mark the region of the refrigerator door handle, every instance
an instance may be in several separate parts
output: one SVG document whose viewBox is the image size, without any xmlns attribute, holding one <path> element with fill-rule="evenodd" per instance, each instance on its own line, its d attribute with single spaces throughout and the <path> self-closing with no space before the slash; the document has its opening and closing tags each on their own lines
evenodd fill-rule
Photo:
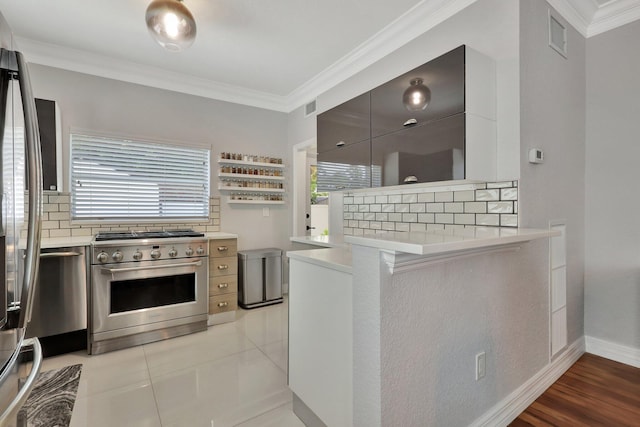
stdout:
<svg viewBox="0 0 640 427">
<path fill-rule="evenodd" d="M 0 415 L 0 426 L 4 426 L 9 420 L 15 420 L 17 413 L 26 401 L 35 384 L 36 379 L 40 371 L 43 355 L 41 346 L 37 338 L 23 339 L 22 349 L 31 346 L 33 349 L 33 364 L 30 372 L 23 385 L 12 402 L 9 405 Z"/>
<path fill-rule="evenodd" d="M 31 87 L 27 65 L 22 53 L 15 52 L 18 68 L 18 75 L 25 122 L 25 139 L 27 163 L 29 168 L 28 184 L 29 200 L 28 225 L 25 266 L 21 298 L 21 309 L 18 327 L 25 328 L 30 321 L 39 266 L 41 231 L 42 193 L 42 168 L 40 140 L 35 102 Z"/>
</svg>

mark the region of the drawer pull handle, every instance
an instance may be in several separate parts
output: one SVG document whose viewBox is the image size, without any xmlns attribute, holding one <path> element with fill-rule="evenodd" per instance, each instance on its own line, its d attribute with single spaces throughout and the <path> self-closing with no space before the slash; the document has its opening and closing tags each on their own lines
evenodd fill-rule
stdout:
<svg viewBox="0 0 640 427">
<path fill-rule="evenodd" d="M 228 306 L 228 302 L 220 302 L 216 305 L 221 308 L 226 307 Z"/>
<path fill-rule="evenodd" d="M 228 265 L 224 264 L 225 265 L 221 265 L 217 266 L 218 270 L 224 270 L 228 269 Z"/>
<path fill-rule="evenodd" d="M 218 283 L 218 288 L 220 289 L 224 289 L 228 288 L 228 283 L 220 283 L 219 285 Z"/>
<path fill-rule="evenodd" d="M 223 252 L 228 250 L 228 247 L 226 246 L 220 246 L 216 249 L 218 249 L 218 251 Z"/>
<path fill-rule="evenodd" d="M 409 119 L 403 123 L 403 126 L 409 126 L 417 124 L 419 122 L 414 118 L 410 118 L 412 119 Z"/>
</svg>

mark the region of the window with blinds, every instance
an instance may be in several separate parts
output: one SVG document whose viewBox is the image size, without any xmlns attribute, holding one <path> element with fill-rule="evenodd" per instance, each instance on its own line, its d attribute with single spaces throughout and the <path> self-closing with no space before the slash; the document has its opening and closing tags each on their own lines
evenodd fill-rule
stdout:
<svg viewBox="0 0 640 427">
<path fill-rule="evenodd" d="M 210 179 L 210 149 L 172 146 L 147 142 L 107 138 L 77 134 L 71 134 L 71 217 L 76 220 L 173 220 L 208 219 Z"/>
</svg>

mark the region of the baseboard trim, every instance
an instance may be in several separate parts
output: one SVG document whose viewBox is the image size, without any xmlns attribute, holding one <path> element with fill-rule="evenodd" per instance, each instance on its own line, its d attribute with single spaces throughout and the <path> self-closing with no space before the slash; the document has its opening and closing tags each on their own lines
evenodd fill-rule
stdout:
<svg viewBox="0 0 640 427">
<path fill-rule="evenodd" d="M 565 372 L 576 362 L 585 351 L 585 341 L 583 336 L 570 346 L 561 354 L 521 386 L 473 422 L 471 426 L 475 427 L 488 426 L 506 426 L 510 423 L 532 403 Z"/>
<path fill-rule="evenodd" d="M 640 349 L 629 347 L 608 341 L 593 337 L 585 336 L 586 350 L 589 353 L 635 367 L 640 368 Z"/>
</svg>

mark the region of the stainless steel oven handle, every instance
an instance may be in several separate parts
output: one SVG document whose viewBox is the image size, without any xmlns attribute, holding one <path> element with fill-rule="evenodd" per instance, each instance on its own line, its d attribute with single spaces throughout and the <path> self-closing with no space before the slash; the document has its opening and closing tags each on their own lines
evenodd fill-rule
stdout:
<svg viewBox="0 0 640 427">
<path fill-rule="evenodd" d="M 26 401 L 35 384 L 36 379 L 40 371 L 43 358 L 42 349 L 40 344 L 37 338 L 23 339 L 22 349 L 23 348 L 31 346 L 33 349 L 33 364 L 30 372 L 24 383 L 13 400 L 0 416 L 0 425 L 4 426 L 6 422 L 15 421 L 15 417 L 20 409 Z"/>
<path fill-rule="evenodd" d="M 180 267 L 188 267 L 192 266 L 194 267 L 203 265 L 201 260 L 196 262 L 186 263 L 166 264 L 158 265 L 140 266 L 136 267 L 116 268 L 102 268 L 101 271 L 104 274 L 115 274 L 123 272 L 127 272 L 145 270 L 156 269 L 160 269 Z"/>
<path fill-rule="evenodd" d="M 40 258 L 44 258 L 63 257 L 69 257 L 82 256 L 82 253 L 80 253 L 71 251 L 69 252 L 54 252 L 42 253 L 40 254 Z"/>
</svg>

